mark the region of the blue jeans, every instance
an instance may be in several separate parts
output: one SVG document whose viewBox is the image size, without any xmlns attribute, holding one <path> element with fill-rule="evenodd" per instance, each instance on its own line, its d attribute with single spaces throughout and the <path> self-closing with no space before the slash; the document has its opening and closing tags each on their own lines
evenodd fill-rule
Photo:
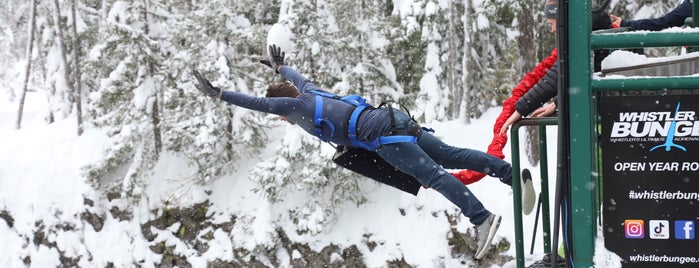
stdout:
<svg viewBox="0 0 699 268">
<path fill-rule="evenodd" d="M 436 190 L 458 207 L 465 216 L 469 218 L 470 222 L 475 225 L 479 225 L 491 214 L 467 187 L 443 168 L 456 169 L 467 169 L 485 173 L 491 176 L 498 177 L 506 184 L 511 185 L 512 169 L 510 164 L 503 160 L 480 151 L 464 148 L 459 148 L 448 145 L 429 133 L 423 131 L 422 135 L 416 144 L 407 142 L 401 143 L 386 144 L 377 149 L 378 155 L 399 170 L 416 178 L 422 185 Z M 407 127 L 413 124 L 407 115 L 398 111 L 395 115 L 397 125 Z"/>
</svg>

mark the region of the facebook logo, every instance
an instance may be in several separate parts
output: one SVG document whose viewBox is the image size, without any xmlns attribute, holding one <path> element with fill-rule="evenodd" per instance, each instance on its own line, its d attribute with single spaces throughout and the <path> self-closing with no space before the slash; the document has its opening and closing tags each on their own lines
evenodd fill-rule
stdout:
<svg viewBox="0 0 699 268">
<path fill-rule="evenodd" d="M 694 222 L 692 221 L 678 220 L 676 221 L 675 222 L 675 238 L 678 239 L 694 239 L 695 237 L 695 231 Z"/>
</svg>

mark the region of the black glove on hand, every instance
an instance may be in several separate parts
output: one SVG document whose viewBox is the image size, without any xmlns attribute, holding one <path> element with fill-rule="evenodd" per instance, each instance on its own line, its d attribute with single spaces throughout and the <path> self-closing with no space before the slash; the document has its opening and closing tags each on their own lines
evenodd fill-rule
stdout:
<svg viewBox="0 0 699 268">
<path fill-rule="evenodd" d="M 281 48 L 273 44 L 268 47 L 268 52 L 270 59 L 268 60 L 262 60 L 259 62 L 265 65 L 266 65 L 275 70 L 276 73 L 280 73 L 278 71 L 278 67 L 284 65 L 285 52 L 282 51 Z"/>
<path fill-rule="evenodd" d="M 219 99 L 221 98 L 221 92 L 220 88 L 215 87 L 202 75 L 196 70 L 192 70 L 192 72 L 196 78 L 198 83 L 196 84 L 196 88 L 203 93 L 208 96 L 212 98 Z"/>
</svg>

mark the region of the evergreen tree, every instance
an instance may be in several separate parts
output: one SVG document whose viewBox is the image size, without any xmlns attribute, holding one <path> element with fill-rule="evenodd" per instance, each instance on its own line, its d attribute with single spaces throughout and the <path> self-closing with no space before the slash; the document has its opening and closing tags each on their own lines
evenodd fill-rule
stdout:
<svg viewBox="0 0 699 268">
<path fill-rule="evenodd" d="M 72 50 L 72 46 L 70 32 L 66 32 L 68 19 L 64 16 L 69 14 L 66 10 L 71 7 L 59 2 L 58 0 L 53 0 L 53 9 L 50 11 L 53 15 L 52 27 L 50 29 L 52 37 L 49 54 L 51 59 L 60 59 L 59 61 L 53 60 L 48 60 L 47 63 L 52 83 L 50 92 L 49 103 L 60 103 L 60 106 L 54 104 L 55 108 L 62 112 L 62 118 L 67 117 L 72 111 L 74 99 L 71 95 L 75 92 L 74 85 L 74 77 L 71 75 L 72 71 L 70 60 L 72 61 L 72 52 L 68 50 L 67 46 L 70 45 Z"/>
<path fill-rule="evenodd" d="M 424 107 L 417 106 L 418 95 L 420 92 L 420 84 L 425 68 L 425 62 L 427 51 L 427 42 L 423 37 L 423 24 L 426 19 L 426 15 L 417 8 L 410 8 L 407 13 L 391 12 L 389 17 L 386 18 L 387 26 L 386 24 L 385 35 L 389 41 L 386 50 L 387 55 L 393 63 L 395 71 L 397 83 L 402 86 L 404 93 L 399 102 L 410 109 L 415 109 L 414 116 L 420 121 L 424 121 Z"/>
<path fill-rule="evenodd" d="M 307 76 L 320 87 L 339 95 L 358 94 L 367 97 L 368 102 L 377 103 L 400 95 L 400 89 L 396 89 L 390 63 L 385 57 L 384 47 L 376 45 L 375 40 L 381 40 L 382 24 L 377 16 L 384 14 L 377 11 L 376 3 L 372 1 L 353 3 L 342 2 L 336 3 L 300 1 L 295 3 L 284 13 L 280 14 L 280 22 L 292 26 L 296 50 L 287 53 L 290 59 L 287 63 Z M 292 126 L 284 128 L 286 135 L 281 138 L 281 145 L 275 149 L 276 156 L 257 165 L 252 174 L 252 179 L 258 183 L 257 190 L 264 193 L 270 202 L 281 202 L 286 195 L 299 192 L 308 194 L 299 205 L 295 216 L 299 217 L 299 231 L 304 231 L 303 222 L 308 222 L 314 214 L 300 213 L 302 211 L 321 211 L 326 222 L 332 221 L 339 205 L 349 200 L 358 205 L 366 201 L 365 193 L 359 186 L 360 182 L 368 179 L 342 169 L 331 162 L 332 151 L 318 140 L 297 128 Z"/>
<path fill-rule="evenodd" d="M 26 43 L 26 51 L 25 55 L 26 60 L 23 77 L 22 83 L 22 87 L 20 92 L 18 114 L 17 112 L 16 128 L 19 129 L 21 128 L 22 119 L 26 96 L 28 90 L 29 84 L 29 80 L 31 76 L 31 72 L 33 59 L 33 52 L 36 29 L 37 5 L 38 5 L 36 0 L 31 0 L 31 7 L 29 13 L 29 22 L 26 26 L 28 27 L 28 40 Z"/>
<path fill-rule="evenodd" d="M 551 34 L 550 27 L 543 15 L 543 7 L 544 3 L 539 0 L 527 0 L 517 2 L 518 6 L 516 15 L 517 21 L 516 28 L 520 35 L 516 38 L 518 46 L 519 56 L 521 60 L 521 67 L 517 76 L 521 78 L 534 69 L 542 59 L 550 54 L 550 50 L 556 46 L 556 43 L 553 34 Z M 526 145 L 525 152 L 529 161 L 532 165 L 536 165 L 539 161 L 540 157 L 539 134 L 538 127 L 527 127 L 522 129 L 526 132 Z"/>
<path fill-rule="evenodd" d="M 507 1 L 498 1 L 491 0 L 484 2 L 483 11 L 479 12 L 480 7 L 474 7 L 474 11 L 471 16 L 469 28 L 471 30 L 469 38 L 471 54 L 468 60 L 468 78 L 472 83 L 468 92 L 470 109 L 467 114 L 471 117 L 477 118 L 490 107 L 501 105 L 503 100 L 508 97 L 512 88 L 518 79 L 518 59 L 516 43 L 511 41 L 506 32 L 512 29 L 516 10 L 512 9 L 518 5 Z M 475 14 L 481 14 L 487 18 L 486 22 L 477 20 Z"/>
<path fill-rule="evenodd" d="M 26 43 L 28 40 L 28 25 L 31 9 L 31 1 L 22 1 L 4 0 L 0 6 L 0 17 L 4 18 L 0 23 L 0 57 L 0 64 L 11 68 L 0 68 L 0 87 L 7 91 L 7 96 L 12 99 L 16 98 L 22 84 L 21 79 L 26 63 L 25 58 L 26 48 Z"/>
<path fill-rule="evenodd" d="M 236 164 L 239 159 L 257 154 L 267 141 L 264 116 L 258 113 L 212 101 L 195 90 L 192 81 L 191 68 L 199 69 L 220 88 L 258 95 L 262 94 L 264 81 L 258 79 L 259 68 L 258 59 L 249 57 L 259 53 L 263 29 L 252 25 L 251 21 L 265 21 L 266 13 L 257 8 L 267 4 L 253 1 L 208 1 L 194 6 L 184 3 L 174 5 L 161 1 L 129 4 L 117 1 L 101 21 L 107 28 L 99 30 L 107 44 L 97 44 L 100 57 L 89 59 L 88 64 L 95 77 L 105 77 L 97 81 L 102 89 L 93 94 L 90 111 L 97 126 L 109 128 L 113 144 L 105 159 L 86 168 L 87 177 L 95 183 L 117 178 L 115 185 L 123 191 L 136 194 L 153 170 L 161 152 L 184 156 L 193 168 L 192 173 L 184 175 L 186 184 L 203 184 L 236 170 Z"/>
<path fill-rule="evenodd" d="M 465 84 L 466 71 L 464 63 L 467 56 L 464 52 L 465 42 L 464 44 L 465 36 L 464 28 L 465 8 L 465 1 L 448 1 L 448 27 L 445 35 L 447 40 L 445 49 L 446 53 L 445 65 L 447 66 L 446 71 L 446 78 L 449 97 L 447 99 L 453 100 L 450 104 L 448 110 L 448 118 L 457 118 L 464 122 L 465 116 L 466 103 Z"/>
<path fill-rule="evenodd" d="M 106 13 L 100 13 L 101 26 L 98 34 L 103 43 L 98 44 L 90 53 L 94 56 L 86 60 L 89 67 L 85 72 L 85 76 L 93 78 L 92 84 L 99 85 L 99 90 L 92 93 L 88 112 L 96 126 L 108 129 L 112 144 L 104 160 L 87 167 L 86 176 L 96 186 L 109 182 L 105 187 L 113 187 L 129 195 L 137 195 L 141 193 L 158 160 L 162 142 L 160 121 L 162 81 L 157 73 L 157 66 L 162 65 L 161 42 L 156 30 L 163 19 L 156 14 L 157 5 L 151 6 L 154 2 L 142 1 L 129 3 L 120 1 L 111 2 L 105 1 L 102 7 Z"/>
<path fill-rule="evenodd" d="M 395 68 L 387 56 L 386 47 L 389 42 L 385 35 L 386 24 L 384 14 L 388 7 L 382 2 L 362 0 L 354 2 L 347 1 L 333 2 L 331 8 L 332 16 L 337 24 L 338 30 L 333 36 L 335 50 L 324 55 L 331 56 L 340 56 L 341 83 L 334 86 L 334 90 L 346 91 L 353 94 L 359 94 L 363 96 L 371 103 L 378 104 L 388 100 L 399 101 L 403 94 L 403 87 L 396 82 Z"/>
<path fill-rule="evenodd" d="M 251 2 L 206 1 L 188 10 L 186 6 L 176 12 L 185 16 L 179 21 L 173 21 L 169 25 L 176 25 L 168 30 L 168 35 L 173 37 L 173 55 L 165 61 L 163 73 L 169 90 L 164 92 L 165 110 L 163 126 L 167 135 L 165 142 L 167 149 L 185 156 L 194 168 L 190 177 L 198 184 L 203 184 L 236 170 L 240 159 L 259 155 L 259 151 L 267 144 L 266 126 L 268 122 L 261 113 L 214 101 L 194 89 L 190 68 L 197 68 L 218 87 L 224 90 L 231 90 L 256 95 L 263 95 L 263 81 L 258 78 L 259 62 L 250 55 L 261 55 L 264 29 L 260 26 L 252 25 L 251 21 L 258 20 L 257 13 L 252 11 L 265 3 Z M 229 8 L 222 9 L 221 5 Z"/>
<path fill-rule="evenodd" d="M 423 64 L 422 76 L 420 80 L 420 92 L 418 93 L 417 100 L 418 115 L 424 115 L 423 120 L 427 122 L 434 120 L 442 120 L 446 118 L 448 110 L 451 104 L 449 97 L 449 92 L 454 89 L 448 87 L 446 82 L 447 74 L 444 61 L 447 61 L 446 49 L 448 45 L 444 46 L 441 44 L 446 43 L 444 37 L 447 36 L 449 16 L 442 16 L 449 11 L 447 7 L 443 7 L 431 1 L 424 1 L 422 10 L 424 13 L 425 19 L 422 24 L 422 37 L 427 44 L 425 51 L 425 60 Z M 451 66 L 447 68 L 458 68 L 458 66 Z"/>
</svg>

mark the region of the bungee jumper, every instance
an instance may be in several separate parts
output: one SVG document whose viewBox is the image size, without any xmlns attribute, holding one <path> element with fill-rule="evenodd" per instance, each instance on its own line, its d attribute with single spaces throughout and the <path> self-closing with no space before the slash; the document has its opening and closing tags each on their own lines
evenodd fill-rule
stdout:
<svg viewBox="0 0 699 268">
<path fill-rule="evenodd" d="M 192 71 L 198 82 L 196 88 L 208 96 L 247 109 L 278 115 L 283 120 L 300 127 L 310 134 L 324 141 L 336 144 L 339 148 L 350 149 L 357 153 L 377 157 L 393 168 L 409 176 L 406 180 L 415 179 L 418 190 L 420 185 L 437 191 L 459 208 L 474 226 L 478 246 L 474 257 L 479 260 L 487 253 L 491 242 L 500 225 L 501 217 L 487 210 L 474 194 L 460 181 L 444 169 L 469 169 L 496 177 L 508 186 L 512 184 L 512 168 L 509 163 L 499 158 L 477 150 L 450 146 L 423 129 L 406 113 L 389 105 L 374 107 L 365 103 L 364 99 L 357 95 L 340 98 L 331 93 L 321 89 L 308 79 L 284 63 L 285 53 L 275 45 L 269 45 L 268 50 L 269 59 L 260 61 L 290 82 L 272 85 L 267 90 L 266 97 L 258 97 L 215 87 L 196 70 Z M 372 172 L 373 165 L 361 167 L 367 176 L 375 179 L 376 172 Z M 334 161 L 341 165 L 351 162 L 346 160 Z M 402 182 L 394 180 L 390 181 L 379 181 L 389 184 Z M 391 185 L 405 191 L 396 185 Z"/>
</svg>

